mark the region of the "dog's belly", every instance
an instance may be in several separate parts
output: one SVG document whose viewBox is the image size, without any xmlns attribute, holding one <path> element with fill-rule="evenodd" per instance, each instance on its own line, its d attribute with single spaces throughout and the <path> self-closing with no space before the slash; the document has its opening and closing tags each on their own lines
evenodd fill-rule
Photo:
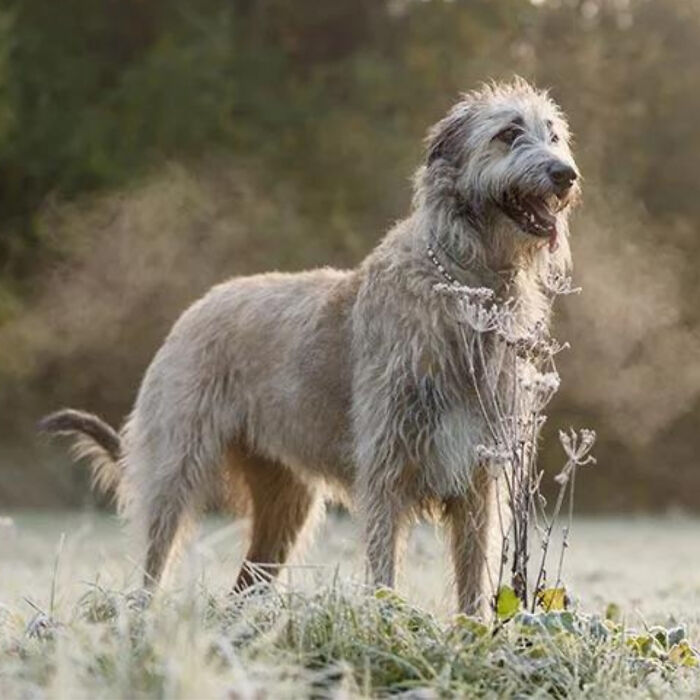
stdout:
<svg viewBox="0 0 700 700">
<path fill-rule="evenodd" d="M 252 438 L 256 450 L 288 466 L 305 478 L 323 480 L 337 490 L 349 492 L 354 481 L 349 416 L 350 412 L 349 383 L 345 379 L 345 370 L 339 365 L 337 356 L 312 357 L 300 357 L 298 370 L 294 374 L 273 372 L 263 388 L 264 395 L 247 408 L 254 429 L 248 431 L 247 441 Z"/>
<path fill-rule="evenodd" d="M 236 378 L 233 398 L 243 419 L 239 431 L 247 444 L 255 450 L 288 466 L 306 477 L 323 479 L 338 490 L 348 491 L 353 480 L 350 438 L 350 390 L 349 315 L 354 299 L 355 286 L 351 274 L 320 270 L 299 275 L 262 276 L 256 284 L 241 284 L 237 294 L 243 300 L 229 321 L 235 328 L 235 337 L 231 343 L 232 361 Z"/>
</svg>

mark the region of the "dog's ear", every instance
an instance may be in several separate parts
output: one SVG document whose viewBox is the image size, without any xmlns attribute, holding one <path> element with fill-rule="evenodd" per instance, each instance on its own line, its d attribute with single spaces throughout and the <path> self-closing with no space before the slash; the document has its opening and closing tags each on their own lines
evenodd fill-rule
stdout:
<svg viewBox="0 0 700 700">
<path fill-rule="evenodd" d="M 467 102 L 462 102 L 453 107 L 447 116 L 432 127 L 427 135 L 426 164 L 429 166 L 438 160 L 442 160 L 456 167 L 464 153 L 465 148 L 470 110 Z"/>
</svg>

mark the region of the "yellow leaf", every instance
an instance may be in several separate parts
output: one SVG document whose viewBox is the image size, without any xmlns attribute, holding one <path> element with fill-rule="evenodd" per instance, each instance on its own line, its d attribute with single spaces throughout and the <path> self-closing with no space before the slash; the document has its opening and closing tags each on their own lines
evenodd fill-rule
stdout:
<svg viewBox="0 0 700 700">
<path fill-rule="evenodd" d="M 542 590 L 537 593 L 538 604 L 546 611 L 561 611 L 566 609 L 566 590 L 562 587 L 557 588 L 550 588 Z"/>
<path fill-rule="evenodd" d="M 695 667 L 699 665 L 697 654 L 693 650 L 686 639 L 674 645 L 669 652 L 669 660 L 678 665 L 691 667 Z"/>
<path fill-rule="evenodd" d="M 406 601 L 394 590 L 390 588 L 386 587 L 380 587 L 374 591 L 374 595 L 375 599 L 389 602 L 397 604 L 402 604 Z"/>
<path fill-rule="evenodd" d="M 605 613 L 605 619 L 616 623 L 621 621 L 621 610 L 619 605 L 613 602 L 612 602 L 607 605 Z"/>
</svg>

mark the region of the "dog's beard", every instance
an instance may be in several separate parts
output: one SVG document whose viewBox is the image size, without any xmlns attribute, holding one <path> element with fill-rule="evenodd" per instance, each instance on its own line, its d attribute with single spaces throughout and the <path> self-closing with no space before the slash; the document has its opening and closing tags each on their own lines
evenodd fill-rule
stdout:
<svg viewBox="0 0 700 700">
<path fill-rule="evenodd" d="M 561 213 L 557 217 L 556 236 L 546 236 L 534 235 L 524 231 L 513 219 L 504 212 L 500 206 L 492 205 L 484 231 L 485 236 L 484 240 L 488 256 L 492 257 L 496 264 L 505 266 L 512 265 L 528 265 L 540 251 L 547 250 L 551 253 L 555 253 L 559 249 L 566 227 L 565 218 L 561 218 Z"/>
<path fill-rule="evenodd" d="M 562 218 L 560 214 L 568 205 L 568 200 L 559 198 L 553 193 L 542 194 L 532 193 L 521 193 L 515 189 L 504 194 L 498 203 L 498 207 L 515 225 L 520 232 L 531 238 L 536 248 L 548 245 L 550 252 L 554 252 L 559 245 L 558 240 L 561 233 Z"/>
<path fill-rule="evenodd" d="M 516 247 L 531 250 L 548 246 L 552 253 L 557 249 L 566 225 L 566 212 L 575 201 L 577 196 L 577 190 L 575 186 L 563 196 L 559 196 L 541 182 L 518 184 L 514 182 L 505 183 L 497 178 L 490 182 L 488 177 L 476 182 L 477 187 L 465 179 L 462 183 L 461 210 L 470 213 L 488 229 L 490 220 L 492 224 L 497 221 L 514 236 Z"/>
</svg>

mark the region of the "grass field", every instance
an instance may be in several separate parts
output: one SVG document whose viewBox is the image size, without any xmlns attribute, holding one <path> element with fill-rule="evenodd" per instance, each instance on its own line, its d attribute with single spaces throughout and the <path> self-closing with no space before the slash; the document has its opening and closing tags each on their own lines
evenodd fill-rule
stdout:
<svg viewBox="0 0 700 700">
<path fill-rule="evenodd" d="M 138 588 L 139 568 L 129 555 L 133 550 L 115 518 L 94 513 L 10 513 L 0 528 L 0 697 L 114 698 L 119 697 L 205 698 L 352 697 L 401 691 L 405 697 L 499 696 L 658 697 L 700 697 L 700 670 L 682 667 L 669 671 L 667 666 L 632 656 L 627 647 L 603 640 L 570 641 L 537 649 L 530 641 L 523 655 L 522 636 L 507 627 L 487 643 L 455 620 L 443 543 L 431 527 L 419 527 L 412 536 L 399 588 L 402 598 L 379 599 L 362 590 L 363 565 L 356 528 L 348 518 L 331 515 L 300 564 L 290 567 L 277 589 L 233 604 L 225 597 L 241 557 L 245 524 L 209 518 L 164 593 L 143 613 L 130 592 Z M 565 579 L 581 611 L 602 614 L 609 603 L 619 604 L 625 625 L 640 630 L 657 623 L 669 627 L 683 622 L 692 643 L 700 640 L 700 521 L 687 518 L 579 519 L 574 526 Z"/>
</svg>

